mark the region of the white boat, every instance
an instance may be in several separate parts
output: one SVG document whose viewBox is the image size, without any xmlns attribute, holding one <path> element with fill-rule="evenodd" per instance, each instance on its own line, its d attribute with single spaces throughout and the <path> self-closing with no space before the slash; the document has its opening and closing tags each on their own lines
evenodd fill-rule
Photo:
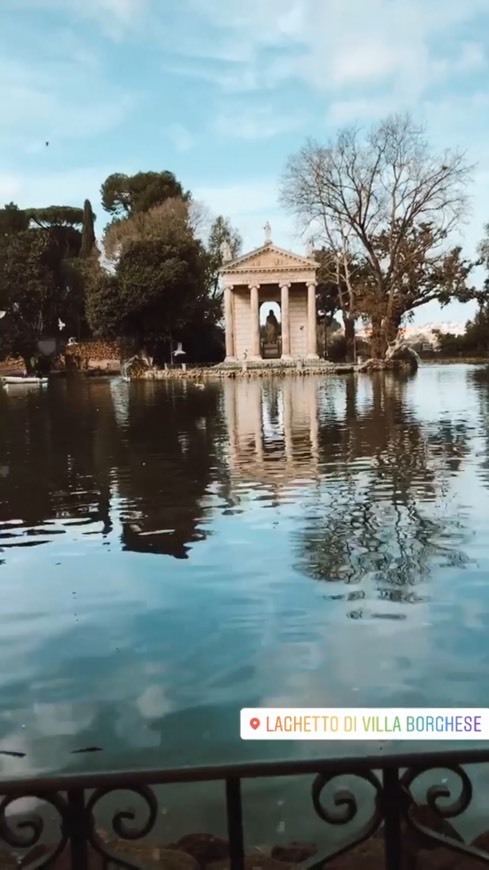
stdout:
<svg viewBox="0 0 489 870">
<path fill-rule="evenodd" d="M 1 382 L 6 385 L 44 385 L 48 383 L 48 378 L 29 377 L 17 376 L 6 376 L 1 378 Z"/>
</svg>

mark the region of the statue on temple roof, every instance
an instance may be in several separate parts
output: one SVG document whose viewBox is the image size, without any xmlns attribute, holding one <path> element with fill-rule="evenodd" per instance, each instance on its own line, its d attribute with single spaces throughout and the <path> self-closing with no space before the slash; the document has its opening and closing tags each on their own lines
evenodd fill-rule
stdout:
<svg viewBox="0 0 489 870">
<path fill-rule="evenodd" d="M 220 250 L 223 263 L 230 262 L 233 258 L 231 247 L 228 240 L 225 239 L 220 246 Z"/>
</svg>

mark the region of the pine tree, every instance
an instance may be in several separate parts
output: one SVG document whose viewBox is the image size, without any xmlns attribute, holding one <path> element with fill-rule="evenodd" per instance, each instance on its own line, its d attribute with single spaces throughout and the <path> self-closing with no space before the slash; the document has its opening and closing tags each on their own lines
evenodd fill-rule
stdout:
<svg viewBox="0 0 489 870">
<path fill-rule="evenodd" d="M 95 245 L 96 240 L 94 226 L 95 217 L 90 202 L 87 198 L 84 203 L 82 231 L 82 237 L 80 253 L 80 258 L 85 258 L 89 257 Z"/>
</svg>

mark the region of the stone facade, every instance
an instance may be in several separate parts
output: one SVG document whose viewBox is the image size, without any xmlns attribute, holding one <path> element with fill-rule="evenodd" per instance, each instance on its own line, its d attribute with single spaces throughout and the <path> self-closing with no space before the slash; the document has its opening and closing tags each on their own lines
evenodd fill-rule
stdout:
<svg viewBox="0 0 489 870">
<path fill-rule="evenodd" d="M 281 355 L 284 360 L 317 359 L 316 306 L 316 272 L 319 265 L 310 257 L 303 257 L 277 247 L 267 238 L 263 246 L 241 257 L 226 263 L 220 273 L 224 289 L 224 304 L 226 339 L 226 360 L 230 362 L 242 360 L 258 361 L 262 359 L 259 316 L 260 307 L 263 302 L 279 302 L 281 314 Z"/>
</svg>

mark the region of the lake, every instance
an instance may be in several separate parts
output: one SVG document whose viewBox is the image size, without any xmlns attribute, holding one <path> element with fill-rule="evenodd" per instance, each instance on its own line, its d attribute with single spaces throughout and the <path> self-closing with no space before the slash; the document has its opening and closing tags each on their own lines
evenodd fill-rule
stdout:
<svg viewBox="0 0 489 870">
<path fill-rule="evenodd" d="M 0 750 L 26 753 L 25 758 L 2 758 L 1 775 L 242 761 L 254 758 L 302 757 L 355 752 L 361 746 L 312 742 L 243 743 L 239 737 L 239 708 L 246 706 L 485 706 L 489 684 L 489 369 L 454 365 L 423 367 L 413 379 L 379 375 L 232 380 L 199 387 L 189 382 L 132 382 L 78 378 L 53 382 L 43 390 L 16 387 L 0 391 Z M 103 751 L 79 756 L 74 750 L 97 746 Z"/>
</svg>

